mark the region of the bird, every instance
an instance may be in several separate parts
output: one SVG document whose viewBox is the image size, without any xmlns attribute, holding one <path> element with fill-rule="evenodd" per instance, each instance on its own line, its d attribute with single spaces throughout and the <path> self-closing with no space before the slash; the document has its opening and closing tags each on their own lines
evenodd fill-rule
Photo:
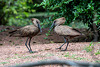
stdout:
<svg viewBox="0 0 100 67">
<path fill-rule="evenodd" d="M 67 51 L 67 48 L 69 43 L 69 39 L 71 39 L 75 37 L 77 37 L 83 35 L 85 34 L 83 34 L 79 31 L 76 29 L 66 25 L 61 25 L 65 23 L 66 19 L 65 17 L 60 17 L 62 18 L 58 18 L 54 20 L 51 26 L 49 31 L 51 31 L 53 28 L 55 33 L 56 32 L 58 35 L 63 37 L 64 39 L 64 43 L 58 48 L 56 48 L 61 50 L 62 51 Z M 62 50 L 61 49 L 64 44 L 65 46 L 66 42 L 67 44 L 64 50 Z"/>
<path fill-rule="evenodd" d="M 11 38 L 12 37 L 27 37 L 27 39 L 25 43 L 25 45 L 31 54 L 32 53 L 37 52 L 35 51 L 33 52 L 31 48 L 30 44 L 32 37 L 36 36 L 39 32 L 42 32 L 40 24 L 40 21 L 36 18 L 31 18 L 31 22 L 32 20 L 33 25 L 28 25 L 23 27 L 9 32 Z M 28 44 L 27 46 L 27 42 L 29 42 Z"/>
</svg>

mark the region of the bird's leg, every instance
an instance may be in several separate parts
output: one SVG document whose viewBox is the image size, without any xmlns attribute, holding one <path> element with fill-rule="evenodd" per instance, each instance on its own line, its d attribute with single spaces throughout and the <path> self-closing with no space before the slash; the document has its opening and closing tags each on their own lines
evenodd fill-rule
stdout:
<svg viewBox="0 0 100 67">
<path fill-rule="evenodd" d="M 31 48 L 30 44 L 32 37 L 29 39 L 29 43 L 28 44 L 30 49 L 29 50 L 30 53 L 33 53 Z"/>
<path fill-rule="evenodd" d="M 68 39 L 65 40 L 67 40 L 67 44 L 65 50 L 60 50 L 62 51 L 66 51 L 69 43 Z"/>
<path fill-rule="evenodd" d="M 61 48 L 66 42 L 66 37 L 63 37 L 65 42 L 58 48 L 56 49 L 61 49 Z"/>
<path fill-rule="evenodd" d="M 27 42 L 29 38 L 27 38 L 25 45 L 26 46 L 28 50 L 30 50 L 28 46 L 27 47 Z"/>
<path fill-rule="evenodd" d="M 28 44 L 30 49 L 29 50 L 30 53 L 33 53 L 38 52 L 36 51 L 33 52 L 31 48 L 30 41 L 31 43 L 32 36 L 29 40 L 29 44 Z"/>
</svg>

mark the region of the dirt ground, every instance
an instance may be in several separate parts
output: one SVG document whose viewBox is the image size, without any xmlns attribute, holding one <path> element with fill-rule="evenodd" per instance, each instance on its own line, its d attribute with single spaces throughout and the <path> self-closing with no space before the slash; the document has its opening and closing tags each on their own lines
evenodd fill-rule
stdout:
<svg viewBox="0 0 100 67">
<path fill-rule="evenodd" d="M 43 32 L 38 34 L 37 36 L 33 37 L 32 41 L 31 42 L 31 46 L 33 51 L 37 51 L 37 53 L 29 53 L 25 45 L 26 38 L 13 37 L 9 37 L 9 36 L 8 32 L 10 28 L 14 29 L 18 28 L 16 27 L 0 26 L 0 30 L 2 30 L 2 33 L 1 31 L 0 34 L 0 66 L 19 65 L 17 64 L 32 62 L 47 60 L 53 59 L 54 60 L 58 59 L 62 60 L 60 59 L 71 60 L 76 60 L 90 62 L 95 62 L 99 60 L 100 62 L 100 54 L 96 55 L 92 54 L 92 52 L 85 52 L 87 51 L 83 49 L 87 47 L 88 45 L 89 47 L 90 42 L 76 42 L 80 40 L 78 37 L 78 39 L 75 43 L 74 41 L 76 40 L 73 41 L 69 41 L 72 43 L 69 43 L 68 49 L 67 51 L 63 51 L 56 49 L 58 47 L 64 43 L 63 38 L 57 35 L 53 32 L 51 34 L 47 39 L 47 36 L 44 34 L 46 33 L 48 29 L 44 29 Z M 100 50 L 100 43 L 95 42 L 94 52 L 98 52 L 96 51 Z M 64 49 L 66 45 L 64 45 L 62 49 Z M 7 31 L 3 31 L 3 30 L 7 29 Z"/>
</svg>

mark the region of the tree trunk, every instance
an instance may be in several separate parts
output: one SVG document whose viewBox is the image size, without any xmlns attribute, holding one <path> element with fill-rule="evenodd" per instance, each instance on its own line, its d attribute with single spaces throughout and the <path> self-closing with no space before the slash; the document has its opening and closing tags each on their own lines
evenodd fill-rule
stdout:
<svg viewBox="0 0 100 67">
<path fill-rule="evenodd" d="M 96 23 L 93 23 L 93 27 L 94 33 L 94 37 L 93 41 L 96 42 L 98 41 L 98 35 L 99 37 L 96 25 Z"/>
<path fill-rule="evenodd" d="M 93 41 L 95 42 L 98 41 L 98 36 L 99 38 L 97 27 L 95 22 L 97 18 L 97 13 L 98 12 L 94 11 L 94 15 L 93 22 L 93 32 L 94 30 L 93 34 L 94 32 L 94 37 Z"/>
</svg>

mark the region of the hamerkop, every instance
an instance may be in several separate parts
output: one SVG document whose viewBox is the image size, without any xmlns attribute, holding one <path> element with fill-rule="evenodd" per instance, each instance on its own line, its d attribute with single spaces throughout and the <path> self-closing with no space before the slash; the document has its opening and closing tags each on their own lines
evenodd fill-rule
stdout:
<svg viewBox="0 0 100 67">
<path fill-rule="evenodd" d="M 83 35 L 81 32 L 73 28 L 66 25 L 61 25 L 64 24 L 66 20 L 65 17 L 62 17 L 54 20 L 50 29 L 51 31 L 54 27 L 54 30 L 58 35 L 63 36 L 65 42 L 64 43 L 64 44 L 63 44 L 58 48 L 56 49 L 61 49 L 62 47 L 66 42 L 67 44 L 65 50 L 61 50 L 64 51 L 66 51 L 69 43 L 69 39 L 71 39 L 78 36 Z"/>
<path fill-rule="evenodd" d="M 33 52 L 31 48 L 30 44 L 32 37 L 36 35 L 41 31 L 42 32 L 40 25 L 40 21 L 38 19 L 34 18 L 31 19 L 31 20 L 34 25 L 28 25 L 24 27 L 14 30 L 8 33 L 10 33 L 10 36 L 19 37 L 27 37 L 26 43 L 25 44 L 30 53 L 34 53 Z M 27 44 L 28 40 L 29 42 L 27 46 Z M 35 52 L 35 51 L 34 50 L 34 52 Z"/>
</svg>

